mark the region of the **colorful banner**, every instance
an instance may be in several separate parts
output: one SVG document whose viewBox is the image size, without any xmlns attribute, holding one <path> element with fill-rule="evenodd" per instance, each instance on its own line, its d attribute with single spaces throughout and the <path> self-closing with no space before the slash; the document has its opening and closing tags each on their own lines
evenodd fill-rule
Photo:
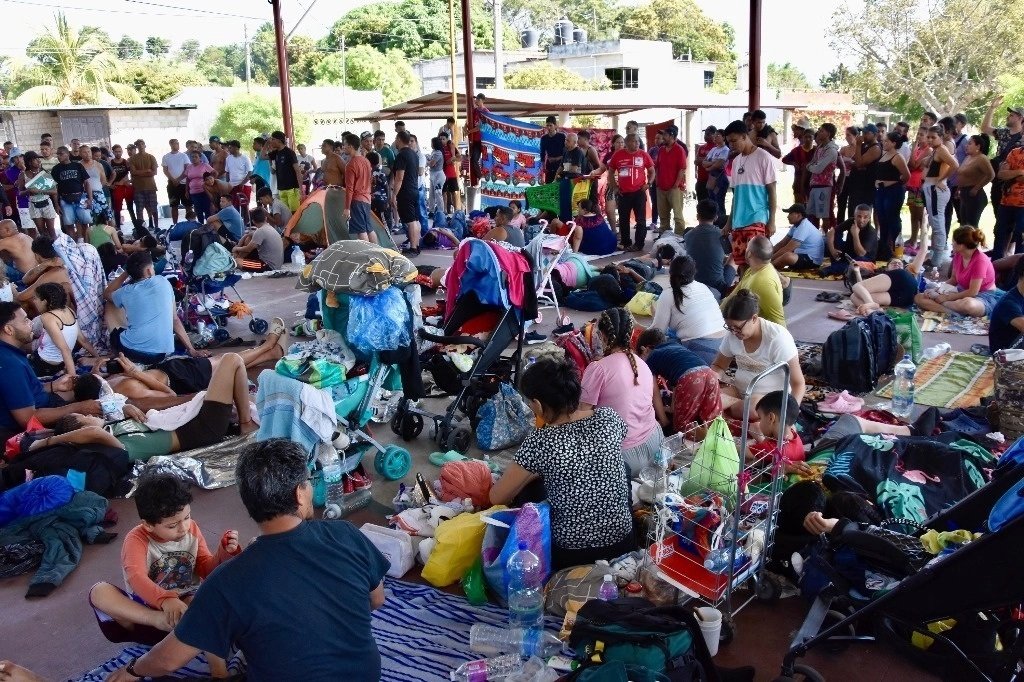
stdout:
<svg viewBox="0 0 1024 682">
<path fill-rule="evenodd" d="M 483 150 L 481 157 L 482 178 L 480 184 L 481 207 L 498 206 L 507 206 L 509 201 L 515 199 L 525 203 L 525 191 L 527 187 L 542 184 L 542 172 L 540 158 L 540 136 L 544 134 L 544 129 L 540 126 L 487 112 L 481 116 L 481 135 Z"/>
</svg>

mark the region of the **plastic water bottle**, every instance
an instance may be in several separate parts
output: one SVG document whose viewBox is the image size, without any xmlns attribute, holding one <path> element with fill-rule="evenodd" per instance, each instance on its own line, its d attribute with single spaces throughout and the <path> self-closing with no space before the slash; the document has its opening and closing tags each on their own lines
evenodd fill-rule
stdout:
<svg viewBox="0 0 1024 682">
<path fill-rule="evenodd" d="M 704 568 L 710 572 L 716 574 L 722 574 L 728 571 L 730 556 L 730 551 L 728 547 L 719 547 L 708 552 L 704 561 Z"/>
<path fill-rule="evenodd" d="M 290 251 L 290 261 L 294 264 L 305 266 L 306 263 L 304 254 L 302 250 L 298 245 L 294 245 Z"/>
<path fill-rule="evenodd" d="M 912 414 L 914 403 L 914 382 L 916 367 L 909 354 L 905 354 L 903 358 L 895 367 L 895 377 L 892 389 L 891 410 L 893 414 L 905 419 Z"/>
<path fill-rule="evenodd" d="M 517 551 L 510 556 L 506 566 L 506 574 L 508 586 L 507 598 L 509 613 L 509 622 L 512 627 L 530 628 L 543 626 L 542 566 L 539 557 L 529 550 L 529 545 L 525 542 L 520 542 Z"/>
<path fill-rule="evenodd" d="M 472 651 L 484 654 L 519 653 L 524 657 L 536 656 L 546 658 L 556 655 L 561 651 L 561 641 L 553 633 L 537 628 L 526 629 L 520 628 L 504 628 L 478 623 L 471 626 L 470 637 L 470 647 Z"/>
<path fill-rule="evenodd" d="M 326 500 L 324 517 L 328 519 L 337 519 L 342 517 L 344 505 L 343 477 L 340 458 L 336 456 L 323 467 L 323 477 L 326 488 Z"/>
<path fill-rule="evenodd" d="M 521 672 L 523 668 L 523 662 L 518 654 L 509 654 L 491 658 L 467 662 L 450 673 L 450 681 L 455 682 L 484 682 L 504 679 L 505 677 Z"/>
<path fill-rule="evenodd" d="M 619 591 L 613 577 L 609 574 L 605 574 L 599 589 L 598 598 L 603 601 L 611 601 L 619 597 Z"/>
<path fill-rule="evenodd" d="M 921 352 L 924 359 L 932 359 L 941 356 L 951 351 L 951 346 L 947 343 L 944 342 L 928 348 Z"/>
<path fill-rule="evenodd" d="M 929 272 L 928 277 L 931 281 L 936 282 L 940 280 L 940 275 L 938 267 L 933 267 Z"/>
</svg>

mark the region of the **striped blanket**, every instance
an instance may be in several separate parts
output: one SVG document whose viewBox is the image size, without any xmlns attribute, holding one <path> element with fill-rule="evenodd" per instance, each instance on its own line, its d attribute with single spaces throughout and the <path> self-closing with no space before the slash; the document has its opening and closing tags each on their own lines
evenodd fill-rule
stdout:
<svg viewBox="0 0 1024 682">
<path fill-rule="evenodd" d="M 918 367 L 915 378 L 915 392 L 914 399 L 917 404 L 944 408 L 972 407 L 980 405 L 981 398 L 993 395 L 994 389 L 994 366 L 990 358 L 974 354 L 953 351 L 932 359 L 926 360 Z M 892 398 L 892 382 L 877 391 L 879 397 Z"/>
<path fill-rule="evenodd" d="M 449 680 L 449 672 L 465 662 L 483 657 L 469 650 L 469 628 L 476 622 L 502 626 L 507 625 L 507 610 L 490 604 L 479 607 L 471 606 L 464 597 L 443 592 L 431 587 L 385 578 L 386 600 L 384 606 L 372 613 L 373 635 L 381 656 L 382 671 L 380 679 L 384 682 L 444 682 Z M 73 678 L 73 682 L 102 682 L 110 672 L 127 664 L 133 657 L 143 655 L 149 647 L 131 645 L 115 657 L 82 676 Z M 209 676 L 209 667 L 200 655 L 172 677 L 200 678 Z M 230 673 L 244 672 L 244 661 L 238 658 L 229 662 Z M 548 618 L 547 627 L 557 632 L 561 624 L 560 620 Z"/>
</svg>

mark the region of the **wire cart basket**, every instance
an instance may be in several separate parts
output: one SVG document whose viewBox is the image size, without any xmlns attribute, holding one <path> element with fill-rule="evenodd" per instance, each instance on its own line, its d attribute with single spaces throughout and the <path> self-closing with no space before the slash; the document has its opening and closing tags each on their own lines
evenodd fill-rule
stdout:
<svg viewBox="0 0 1024 682">
<path fill-rule="evenodd" d="M 675 434 L 663 442 L 654 488 L 653 519 L 643 568 L 677 589 L 683 601 L 695 600 L 720 610 L 723 615 L 721 641 L 728 644 L 735 632 L 733 616 L 755 599 L 772 600 L 779 596 L 780 586 L 766 574 L 764 568 L 772 547 L 784 471 L 780 447 L 750 460 L 745 459 L 749 435 L 749 415 L 756 386 L 770 375 L 780 372 L 784 375 L 782 410 L 776 443 L 785 443 L 786 407 L 790 393 L 790 369 L 787 363 L 777 363 L 754 377 L 743 394 L 743 418 L 738 450 L 738 473 L 733 481 L 722 478 L 721 472 L 700 471 L 702 464 L 695 458 L 702 445 L 712 438 L 710 434 L 701 443 L 697 428 Z M 713 481 L 717 475 L 719 481 L 711 487 L 694 487 L 694 481 Z M 733 592 L 746 588 L 750 593 L 737 598 Z"/>
</svg>

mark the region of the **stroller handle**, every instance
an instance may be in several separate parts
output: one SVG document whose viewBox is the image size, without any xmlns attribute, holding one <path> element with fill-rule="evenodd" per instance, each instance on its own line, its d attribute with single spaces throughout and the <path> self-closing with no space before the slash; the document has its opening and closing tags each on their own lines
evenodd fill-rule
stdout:
<svg viewBox="0 0 1024 682">
<path fill-rule="evenodd" d="M 471 336 L 440 336 L 428 333 L 422 328 L 417 331 L 419 337 L 425 340 L 444 345 L 449 345 L 466 344 L 474 346 L 478 348 L 483 348 L 487 345 L 478 338 Z"/>
</svg>

